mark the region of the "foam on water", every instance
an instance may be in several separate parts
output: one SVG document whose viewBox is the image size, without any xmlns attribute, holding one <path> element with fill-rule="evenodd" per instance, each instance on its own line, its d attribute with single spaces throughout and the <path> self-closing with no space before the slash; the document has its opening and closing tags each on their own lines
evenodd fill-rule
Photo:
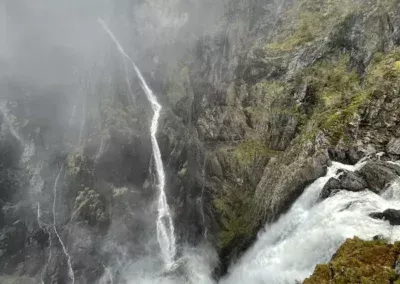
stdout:
<svg viewBox="0 0 400 284">
<path fill-rule="evenodd" d="M 333 163 L 326 176 L 317 180 L 307 188 L 303 194 L 294 204 L 287 214 L 283 215 L 276 223 L 266 226 L 264 232 L 259 234 L 258 240 L 237 264 L 232 266 L 228 276 L 220 282 L 224 284 L 247 283 L 293 283 L 297 280 L 302 281 L 312 273 L 316 264 L 328 262 L 332 256 L 346 239 L 356 236 L 367 239 L 379 234 L 393 240 L 398 240 L 400 236 L 400 228 L 391 226 L 387 221 L 377 220 L 369 217 L 370 213 L 383 211 L 389 208 L 400 209 L 400 184 L 396 182 L 380 196 L 370 191 L 357 192 L 341 191 L 331 197 L 320 202 L 319 194 L 329 178 L 335 176 L 337 169 L 344 169 L 353 171 L 363 165 L 359 164 L 354 167 L 337 163 Z"/>
</svg>

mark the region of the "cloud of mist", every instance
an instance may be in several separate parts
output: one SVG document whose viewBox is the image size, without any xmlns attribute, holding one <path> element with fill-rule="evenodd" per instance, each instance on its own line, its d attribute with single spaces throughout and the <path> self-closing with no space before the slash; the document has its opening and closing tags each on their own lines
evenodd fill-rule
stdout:
<svg viewBox="0 0 400 284">
<path fill-rule="evenodd" d="M 128 86 L 113 86 L 114 75 L 125 67 L 113 44 L 98 23 L 97 18 L 103 18 L 114 32 L 130 56 L 146 71 L 157 65 L 155 58 L 171 61 L 178 60 L 189 46 L 196 42 L 203 32 L 217 23 L 223 13 L 223 1 L 201 0 L 67 0 L 1 0 L 0 7 L 0 100 L 18 101 L 21 117 L 29 119 L 36 134 L 44 132 L 44 121 L 61 133 L 44 135 L 43 152 L 52 147 L 48 145 L 62 144 L 66 136 L 72 137 L 69 145 L 78 145 L 82 121 L 88 117 L 85 113 L 86 108 L 97 108 L 96 103 L 87 99 L 87 93 L 103 92 L 111 96 L 119 90 Z M 136 274 L 139 270 L 146 271 L 148 266 L 161 267 L 154 237 L 143 241 L 144 250 L 152 251 L 147 258 L 131 259 L 128 253 L 131 239 L 128 234 L 134 234 L 124 220 L 113 221 L 106 239 L 101 248 L 115 254 L 111 259 L 113 267 L 106 267 L 106 278 L 116 271 L 131 282 L 141 278 L 144 282 L 156 279 L 176 279 L 172 276 L 166 276 L 153 271 L 149 272 L 150 277 Z M 186 270 L 176 278 L 184 284 L 188 276 L 193 283 L 211 283 L 211 271 L 218 259 L 212 247 L 185 248 L 181 259 Z M 148 223 L 150 228 L 155 226 L 156 219 L 148 219 L 155 215 L 144 212 L 133 212 L 137 214 L 143 214 L 137 221 L 142 224 Z M 94 104 L 87 107 L 86 102 Z M 47 175 L 51 176 L 51 167 Z M 126 238 L 127 243 L 120 242 Z M 37 126 L 33 121 L 38 120 Z"/>
</svg>

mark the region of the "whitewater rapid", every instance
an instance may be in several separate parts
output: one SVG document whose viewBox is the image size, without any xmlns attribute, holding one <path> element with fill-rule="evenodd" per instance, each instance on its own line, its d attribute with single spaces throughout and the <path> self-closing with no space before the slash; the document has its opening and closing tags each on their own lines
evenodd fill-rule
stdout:
<svg viewBox="0 0 400 284">
<path fill-rule="evenodd" d="M 98 18 L 99 23 L 116 45 L 118 50 L 123 57 L 125 66 L 126 68 L 125 59 L 130 61 L 140 81 L 141 86 L 147 97 L 151 105 L 154 115 L 152 119 L 150 130 L 152 147 L 156 170 L 159 193 L 158 202 L 157 233 L 157 239 L 162 253 L 166 268 L 169 269 L 173 268 L 175 263 L 176 249 L 176 242 L 173 222 L 170 211 L 165 192 L 165 175 L 163 163 L 159 146 L 156 137 L 158 130 L 158 124 L 162 107 L 158 102 L 156 97 L 146 82 L 140 70 L 124 50 L 122 46 L 103 20 Z M 129 79 L 128 74 L 126 79 L 133 102 L 134 98 Z"/>
<path fill-rule="evenodd" d="M 369 217 L 371 212 L 381 212 L 389 208 L 400 209 L 400 183 L 394 182 L 381 196 L 367 190 L 362 192 L 341 191 L 333 196 L 322 201 L 319 200 L 319 195 L 329 178 L 334 177 L 338 169 L 344 169 L 352 172 L 363 166 L 362 163 L 355 166 L 349 166 L 334 162 L 326 176 L 318 179 L 306 189 L 302 195 L 293 205 L 290 210 L 275 223 L 266 226 L 251 249 L 234 265 L 230 268 L 228 276 L 221 280 L 221 284 L 254 283 L 294 284 L 296 280 L 301 281 L 310 276 L 317 264 L 328 262 L 332 256 L 346 239 L 356 236 L 366 239 L 370 239 L 377 235 L 382 235 L 391 241 L 400 240 L 400 228 L 391 226 L 388 221 L 377 220 Z"/>
</svg>

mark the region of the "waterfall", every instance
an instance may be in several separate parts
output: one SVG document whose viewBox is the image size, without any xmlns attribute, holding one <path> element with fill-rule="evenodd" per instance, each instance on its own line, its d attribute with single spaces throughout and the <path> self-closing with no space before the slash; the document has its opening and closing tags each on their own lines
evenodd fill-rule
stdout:
<svg viewBox="0 0 400 284">
<path fill-rule="evenodd" d="M 202 188 L 200 200 L 200 207 L 202 219 L 202 223 L 204 231 L 203 235 L 205 240 L 207 239 L 208 229 L 207 231 L 205 215 L 204 210 L 204 195 L 206 179 L 206 164 L 207 152 L 204 156 L 202 168 Z"/>
<path fill-rule="evenodd" d="M 156 136 L 158 129 L 158 123 L 162 106 L 158 103 L 157 99 L 150 88 L 147 84 L 141 72 L 130 57 L 126 53 L 121 45 L 103 20 L 99 19 L 98 21 L 107 34 L 108 34 L 116 45 L 119 51 L 124 58 L 130 61 L 141 83 L 141 86 L 147 97 L 151 105 L 154 115 L 152 119 L 150 131 L 151 135 L 151 139 L 158 183 L 159 194 L 158 201 L 157 233 L 157 238 L 167 270 L 168 269 L 172 268 L 174 264 L 174 260 L 176 253 L 176 247 L 174 231 L 174 227 L 170 211 L 165 192 L 165 174 L 160 151 Z"/>
<path fill-rule="evenodd" d="M 53 229 L 62 248 L 63 252 L 67 259 L 68 271 L 68 275 L 71 280 L 71 283 L 73 284 L 75 283 L 75 279 L 74 274 L 72 267 L 71 258 L 67 251 L 65 246 L 58 232 L 56 222 L 56 206 L 57 192 L 57 188 L 60 176 L 63 171 L 64 167 L 65 166 L 61 166 L 61 167 L 55 181 L 53 191 L 54 192 L 53 203 L 52 211 L 53 215 Z M 49 260 L 50 262 L 50 257 Z"/>
<path fill-rule="evenodd" d="M 395 182 L 383 194 L 379 195 L 367 190 L 360 192 L 341 191 L 325 200 L 319 201 L 319 195 L 327 181 L 336 174 L 338 169 L 353 171 L 363 167 L 362 163 L 353 166 L 349 166 L 334 162 L 326 176 L 318 179 L 305 190 L 301 197 L 297 199 L 289 211 L 275 223 L 266 226 L 264 232 L 260 233 L 258 239 L 251 249 L 247 252 L 237 264 L 232 266 L 227 277 L 221 281 L 222 284 L 251 283 L 292 283 L 303 280 L 313 272 L 316 264 L 328 262 L 332 256 L 346 239 L 356 236 L 366 239 L 370 239 L 379 234 L 392 241 L 400 239 L 400 228 L 391 226 L 387 221 L 373 219 L 369 217 L 370 213 L 383 211 L 389 208 L 400 209 L 400 184 Z"/>
</svg>

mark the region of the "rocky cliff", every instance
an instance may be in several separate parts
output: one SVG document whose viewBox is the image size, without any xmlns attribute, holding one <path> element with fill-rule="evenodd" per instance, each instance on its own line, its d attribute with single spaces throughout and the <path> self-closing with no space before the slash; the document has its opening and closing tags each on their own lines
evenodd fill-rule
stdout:
<svg viewBox="0 0 400 284">
<path fill-rule="evenodd" d="M 306 186 L 324 174 L 331 160 L 354 164 L 366 156 L 375 156 L 383 160 L 396 160 L 400 158 L 400 29 L 400 2 L 396 0 L 342 0 L 338 1 L 318 0 L 273 0 L 253 1 L 231 0 L 226 3 L 223 16 L 184 51 L 178 61 L 162 58 L 146 76 L 158 93 L 163 109 L 158 138 L 167 174 L 168 201 L 172 210 L 179 243 L 199 244 L 207 241 L 217 248 L 221 263 L 214 272 L 217 278 L 226 272 L 227 265 L 251 245 L 261 227 L 266 223 L 275 221 L 301 194 Z M 142 246 L 139 240 L 150 238 L 155 226 L 148 226 L 155 217 L 155 178 L 153 173 L 148 125 L 152 114 L 144 96 L 137 96 L 134 103 L 125 85 L 124 70 L 113 70 L 112 78 L 91 89 L 83 107 L 88 113 L 83 137 L 76 146 L 76 137 L 66 135 L 56 122 L 47 126 L 29 119 L 17 123 L 25 138 L 36 137 L 35 144 L 52 162 L 47 166 L 47 178 L 43 191 L 52 195 L 57 169 L 62 171 L 62 204 L 56 226 L 69 251 L 77 283 L 92 283 L 106 273 L 106 267 L 121 262 L 114 255 L 139 258 L 147 254 L 150 248 Z M 64 283 L 68 273 L 55 233 L 44 229 L 36 221 L 36 207 L 21 205 L 23 193 L 34 173 L 20 169 L 21 149 L 11 132 L 2 138 L 0 174 L 7 177 L 1 180 L 1 213 L 0 266 L 5 273 L 36 276 L 44 264 L 48 266 L 43 275 L 47 283 Z M 55 255 L 49 262 L 36 260 L 48 246 Z M 34 109 L 34 102 L 20 103 L 14 109 L 16 118 L 23 108 Z M 42 221 L 51 224 L 51 213 Z M 53 120 L 57 113 L 49 116 L 45 121 Z M 375 169 L 380 167 L 379 163 L 369 165 Z M 35 216 L 26 220 L 20 216 Z M 59 142 L 66 138 L 70 143 Z M 121 252 L 128 244 L 129 250 Z"/>
<path fill-rule="evenodd" d="M 398 1 L 301 1 L 231 1 L 227 6 L 225 18 L 214 33 L 205 35 L 174 69 L 166 84 L 166 100 L 172 112 L 165 115 L 166 125 L 172 121 L 180 121 L 188 136 L 186 153 L 178 167 L 182 189 L 175 207 L 186 206 L 185 212 L 195 211 L 193 215 L 211 240 L 219 246 L 223 263 L 227 262 L 250 243 L 262 224 L 274 221 L 302 192 L 306 185 L 323 175 L 330 159 L 353 164 L 366 156 L 378 154 L 384 159 L 398 159 L 399 87 L 399 31 L 397 25 L 400 16 Z M 166 157 L 181 147 L 174 142 L 164 150 Z M 159 136 L 172 141 L 176 140 L 171 132 L 165 131 Z M 202 208 L 193 206 L 200 197 Z"/>
</svg>

